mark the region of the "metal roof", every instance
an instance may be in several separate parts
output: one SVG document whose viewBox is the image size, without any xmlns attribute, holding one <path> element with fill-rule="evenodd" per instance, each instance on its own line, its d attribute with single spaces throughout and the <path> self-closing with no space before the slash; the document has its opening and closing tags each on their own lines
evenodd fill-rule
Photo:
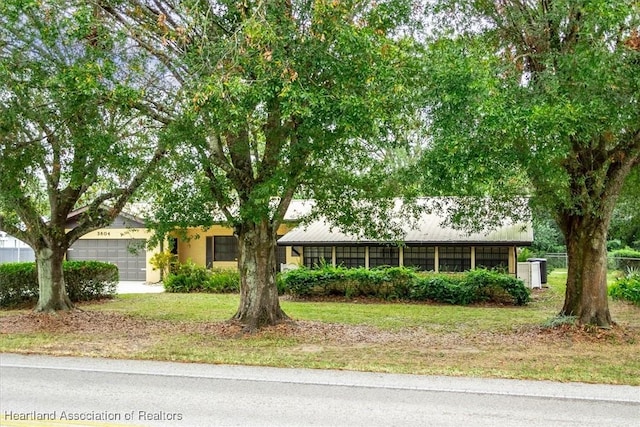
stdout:
<svg viewBox="0 0 640 427">
<path fill-rule="evenodd" d="M 498 228 L 484 232 L 469 233 L 465 231 L 452 228 L 443 224 L 445 218 L 436 214 L 423 214 L 414 226 L 407 224 L 404 228 L 404 236 L 400 239 L 406 244 L 441 244 L 464 244 L 481 245 L 496 244 L 524 246 L 532 245 L 533 233 L 531 223 L 506 224 Z M 277 241 L 279 246 L 307 245 L 332 245 L 378 243 L 388 243 L 390 242 L 367 238 L 363 238 L 342 232 L 335 227 L 330 226 L 327 221 L 319 220 L 309 224 L 297 226 Z"/>
</svg>

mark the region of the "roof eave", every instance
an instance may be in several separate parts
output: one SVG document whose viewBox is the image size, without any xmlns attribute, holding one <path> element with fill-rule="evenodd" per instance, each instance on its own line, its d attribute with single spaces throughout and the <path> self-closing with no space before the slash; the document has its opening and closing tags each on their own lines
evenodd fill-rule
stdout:
<svg viewBox="0 0 640 427">
<path fill-rule="evenodd" d="M 403 246 L 413 245 L 430 246 L 515 246 L 531 246 L 533 241 L 405 241 L 399 243 Z M 277 246 L 330 246 L 353 245 L 357 246 L 376 245 L 392 245 L 399 242 L 377 241 L 282 241 L 278 241 Z"/>
</svg>

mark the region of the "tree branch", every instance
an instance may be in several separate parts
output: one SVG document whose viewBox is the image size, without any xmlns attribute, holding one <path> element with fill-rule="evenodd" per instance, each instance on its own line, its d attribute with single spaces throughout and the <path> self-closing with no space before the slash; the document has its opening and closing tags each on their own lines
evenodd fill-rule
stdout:
<svg viewBox="0 0 640 427">
<path fill-rule="evenodd" d="M 227 220 L 230 224 L 234 224 L 236 220 L 229 209 L 227 201 L 218 185 L 218 180 L 214 172 L 209 163 L 202 162 L 204 163 L 204 172 L 208 179 L 208 188 L 213 198 Z"/>
<path fill-rule="evenodd" d="M 281 198 L 279 203 L 275 211 L 272 219 L 272 223 L 275 231 L 277 230 L 282 223 L 293 198 L 297 186 L 290 185 L 286 190 L 284 194 Z"/>
<path fill-rule="evenodd" d="M 28 235 L 22 230 L 16 227 L 8 221 L 4 215 L 0 215 L 0 230 L 1 230 L 16 238 L 25 242 L 29 242 Z"/>
<path fill-rule="evenodd" d="M 208 138 L 209 142 L 209 147 L 211 151 L 211 157 L 207 156 L 203 153 L 205 159 L 209 160 L 216 166 L 223 170 L 226 174 L 230 175 L 233 174 L 233 167 L 228 158 L 225 156 L 219 135 L 213 134 Z"/>
<path fill-rule="evenodd" d="M 77 227 L 67 233 L 69 245 L 88 232 L 101 228 L 111 223 L 120 213 L 135 192 L 152 172 L 160 161 L 166 156 L 167 148 L 164 144 L 160 144 L 155 151 L 153 156 L 143 169 L 135 176 L 127 187 L 117 190 L 104 193 L 94 199 L 80 219 Z M 107 209 L 102 208 L 103 203 L 115 199 L 114 205 Z"/>
<path fill-rule="evenodd" d="M 162 64 L 166 66 L 173 76 L 181 85 L 184 84 L 184 79 L 180 71 L 182 69 L 175 64 L 173 58 L 165 54 L 143 39 L 134 27 L 117 11 L 113 7 L 106 5 L 101 5 L 102 9 L 107 13 L 114 17 L 127 31 L 130 36 L 145 50 L 150 53 L 159 60 Z"/>
<path fill-rule="evenodd" d="M 244 199 L 248 198 L 251 191 L 255 183 L 250 147 L 248 139 L 248 132 L 244 127 L 236 134 L 229 132 L 226 136 L 226 140 L 233 168 L 230 178 L 233 181 L 240 196 Z"/>
</svg>

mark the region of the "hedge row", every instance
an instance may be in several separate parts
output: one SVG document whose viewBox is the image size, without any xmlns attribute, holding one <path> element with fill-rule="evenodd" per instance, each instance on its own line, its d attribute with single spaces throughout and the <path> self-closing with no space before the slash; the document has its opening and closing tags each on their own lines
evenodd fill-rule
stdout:
<svg viewBox="0 0 640 427">
<path fill-rule="evenodd" d="M 167 292 L 179 293 L 203 292 L 208 293 L 230 293 L 239 292 L 240 277 L 239 272 L 234 270 L 212 269 L 210 270 L 200 266 L 196 265 L 192 262 L 188 262 L 184 264 L 177 264 L 171 273 L 167 275 L 164 281 L 164 287 Z"/>
<path fill-rule="evenodd" d="M 286 293 L 301 298 L 331 296 L 358 297 L 370 297 L 392 300 L 436 301 L 444 303 L 464 305 L 481 302 L 494 302 L 524 305 L 529 301 L 529 291 L 521 281 L 511 276 L 487 270 L 475 270 L 467 273 L 449 274 L 421 274 L 412 269 L 403 267 L 379 268 L 375 269 L 357 268 L 351 269 L 340 267 L 325 266 L 317 269 L 300 268 L 279 274 L 277 284 L 280 295 Z M 176 266 L 173 272 L 166 277 L 164 284 L 166 292 L 181 293 L 199 292 L 212 293 L 230 293 L 239 291 L 240 276 L 236 270 L 207 269 L 190 262 Z"/>
<path fill-rule="evenodd" d="M 609 255 L 614 261 L 613 265 L 609 265 L 613 268 L 624 271 L 630 268 L 640 268 L 640 252 L 632 249 L 626 248 L 624 249 L 620 249 L 609 253 Z"/>
<path fill-rule="evenodd" d="M 386 299 L 394 299 L 424 301 L 431 301 L 450 304 L 465 305 L 482 302 L 509 303 L 517 305 L 523 305 L 529 302 L 530 293 L 522 281 L 508 275 L 487 270 L 480 269 L 458 274 L 420 274 L 409 268 L 399 267 L 376 269 L 357 268 L 353 269 L 326 266 L 319 269 L 300 268 L 279 275 L 279 289 L 299 298 L 318 297 L 335 295 L 349 297 L 365 296 Z"/>
<path fill-rule="evenodd" d="M 95 261 L 64 261 L 63 267 L 66 289 L 69 297 L 73 302 L 94 300 L 105 298 L 112 298 L 116 294 L 119 278 L 117 266 L 112 264 Z M 36 266 L 34 262 L 22 262 L 20 263 L 12 263 L 0 264 L 0 307 L 5 308 L 21 305 L 33 304 L 37 301 L 39 290 Z"/>
</svg>

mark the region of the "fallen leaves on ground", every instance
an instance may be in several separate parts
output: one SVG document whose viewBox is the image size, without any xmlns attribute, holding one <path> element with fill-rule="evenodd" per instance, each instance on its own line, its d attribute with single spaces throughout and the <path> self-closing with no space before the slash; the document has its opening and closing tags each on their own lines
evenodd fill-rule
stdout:
<svg viewBox="0 0 640 427">
<path fill-rule="evenodd" d="M 186 322 L 148 319 L 106 311 L 72 311 L 52 314 L 30 312 L 0 317 L 0 334 L 29 334 L 33 333 L 66 334 L 117 335 L 121 340 L 132 339 L 160 333 L 164 335 L 195 334 L 207 334 L 221 339 L 263 337 L 295 338 L 305 342 L 320 342 L 341 345 L 370 344 L 397 344 L 411 342 L 417 346 L 442 345 L 447 342 L 453 346 L 496 343 L 510 345 L 556 341 L 633 343 L 640 339 L 640 330 L 616 325 L 609 329 L 590 328 L 566 324 L 555 327 L 547 327 L 532 325 L 505 331 L 477 331 L 434 333 L 420 327 L 405 328 L 398 330 L 387 330 L 365 325 L 352 325 L 299 320 L 283 322 L 277 325 L 263 328 L 253 334 L 244 332 L 242 325 L 236 322 Z"/>
</svg>

